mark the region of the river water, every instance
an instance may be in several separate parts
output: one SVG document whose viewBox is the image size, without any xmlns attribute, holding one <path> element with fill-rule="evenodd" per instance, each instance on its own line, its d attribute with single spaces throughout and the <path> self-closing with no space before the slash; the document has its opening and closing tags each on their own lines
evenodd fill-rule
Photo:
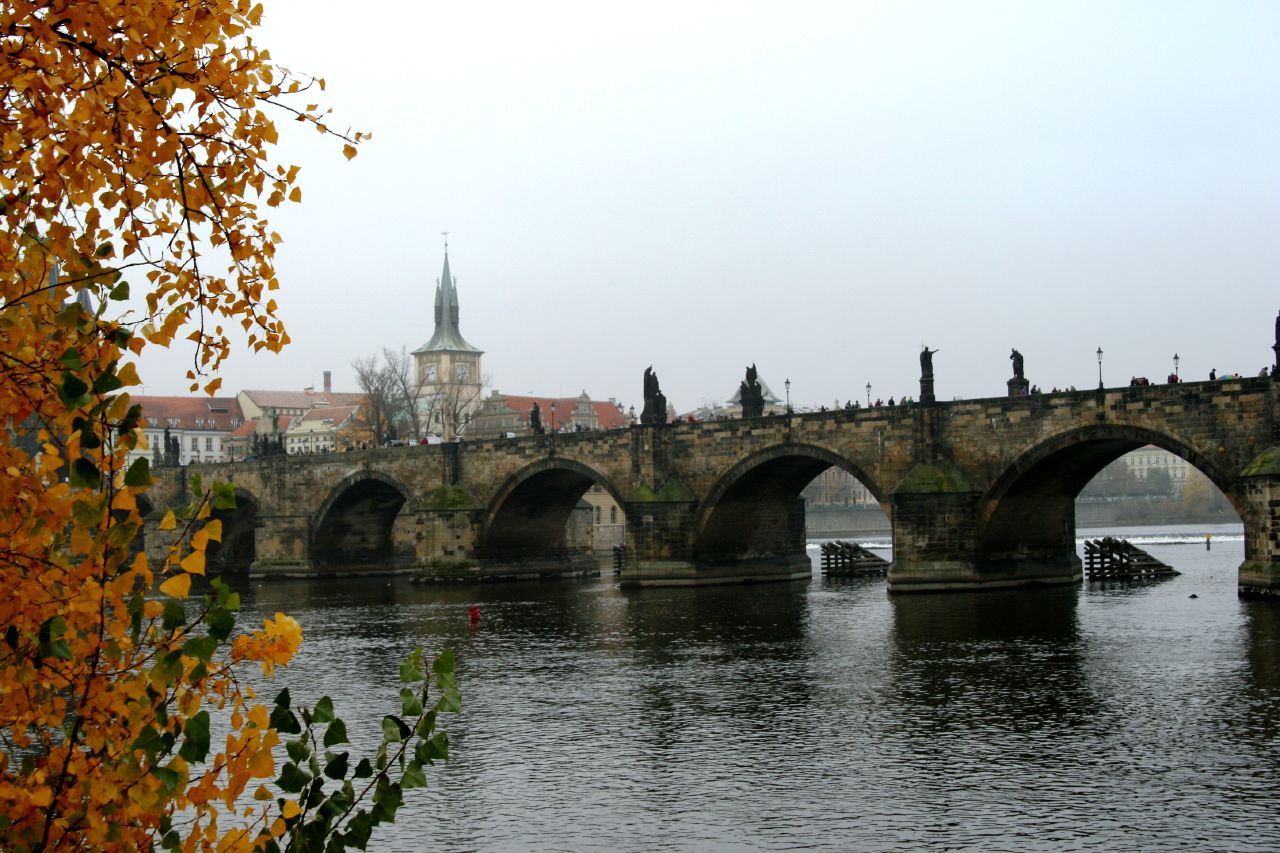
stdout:
<svg viewBox="0 0 1280 853">
<path fill-rule="evenodd" d="M 297 698 L 331 694 L 352 733 L 375 741 L 381 716 L 398 708 L 397 662 L 413 646 L 455 649 L 464 711 L 443 719 L 452 741 L 452 760 L 429 770 L 430 789 L 410 792 L 396 823 L 374 835 L 377 850 L 985 850 L 1276 850 L 1280 841 L 1280 603 L 1240 601 L 1235 588 L 1244 540 L 1238 526 L 1085 530 L 1124 536 L 1184 573 L 1164 582 L 1004 592 L 887 596 L 882 580 L 827 580 L 816 570 L 810 582 L 692 589 L 621 590 L 611 579 L 426 587 L 397 578 L 254 582 L 244 590 L 245 627 L 278 609 L 291 613 L 305 628 L 304 648 L 280 678 Z M 480 607 L 480 626 L 468 627 L 468 606 Z"/>
</svg>

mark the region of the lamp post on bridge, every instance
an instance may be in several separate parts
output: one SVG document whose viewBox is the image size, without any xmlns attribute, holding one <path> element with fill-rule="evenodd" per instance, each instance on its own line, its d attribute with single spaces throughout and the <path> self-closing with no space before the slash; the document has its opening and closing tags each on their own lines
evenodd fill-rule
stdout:
<svg viewBox="0 0 1280 853">
<path fill-rule="evenodd" d="M 1179 369 L 1180 357 L 1176 352 L 1173 357 L 1174 369 L 1173 373 L 1175 380 L 1180 381 Z"/>
<path fill-rule="evenodd" d="M 868 409 L 871 405 L 871 389 L 872 387 L 870 382 L 868 382 L 865 387 L 866 387 L 866 398 Z"/>
<path fill-rule="evenodd" d="M 1100 346 L 1096 352 L 1098 364 L 1099 378 L 1099 382 L 1098 389 L 1103 391 L 1104 387 L 1102 376 L 1102 369 L 1103 351 Z"/>
<path fill-rule="evenodd" d="M 786 409 L 788 415 L 792 414 L 792 409 L 790 401 L 790 389 L 791 383 L 789 378 L 784 379 L 784 385 L 786 393 Z"/>
</svg>

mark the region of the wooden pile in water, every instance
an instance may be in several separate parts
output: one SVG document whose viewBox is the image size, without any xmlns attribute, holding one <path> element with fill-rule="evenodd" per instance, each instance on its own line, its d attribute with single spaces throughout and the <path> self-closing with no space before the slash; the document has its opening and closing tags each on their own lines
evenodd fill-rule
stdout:
<svg viewBox="0 0 1280 853">
<path fill-rule="evenodd" d="M 1108 537 L 1096 540 L 1087 540 L 1084 545 L 1085 554 L 1084 567 L 1089 580 L 1114 580 L 1141 579 L 1176 576 L 1178 572 L 1125 540 Z"/>
<path fill-rule="evenodd" d="M 824 574 L 841 575 L 885 574 L 889 566 L 889 562 L 859 545 L 845 541 L 823 542 L 820 547 L 821 553 L 821 569 Z"/>
</svg>

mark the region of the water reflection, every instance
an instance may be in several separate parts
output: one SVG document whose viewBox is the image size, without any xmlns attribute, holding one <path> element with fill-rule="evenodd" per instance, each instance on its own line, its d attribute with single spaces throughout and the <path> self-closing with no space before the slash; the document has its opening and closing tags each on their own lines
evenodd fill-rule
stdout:
<svg viewBox="0 0 1280 853">
<path fill-rule="evenodd" d="M 374 840 L 380 850 L 459 849 L 508 850 L 976 849 L 1015 850 L 1280 849 L 1274 811 L 1280 800 L 1280 606 L 1237 600 L 1233 575 L 1243 546 L 1215 533 L 1213 552 L 1175 543 L 1151 545 L 1152 553 L 1185 574 L 1159 585 L 888 597 L 881 579 L 821 579 L 801 583 L 663 590 L 619 590 L 611 578 L 459 587 L 411 585 L 402 579 L 330 579 L 245 586 L 246 623 L 281 608 L 301 620 L 308 639 L 286 678 L 296 697 L 332 693 L 348 719 L 365 721 L 371 737 L 395 695 L 395 662 L 414 645 L 456 648 L 465 712 L 446 721 L 456 758 L 431 776 L 433 788 L 411 792 L 396 824 Z M 480 626 L 468 626 L 469 606 L 481 608 Z"/>
</svg>

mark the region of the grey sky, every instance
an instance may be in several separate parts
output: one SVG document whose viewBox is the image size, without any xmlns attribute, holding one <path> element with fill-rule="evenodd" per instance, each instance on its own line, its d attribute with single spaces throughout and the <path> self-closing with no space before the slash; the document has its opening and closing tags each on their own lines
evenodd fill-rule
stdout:
<svg viewBox="0 0 1280 853">
<path fill-rule="evenodd" d="M 938 398 L 1003 394 L 1011 346 L 1025 353 L 1027 378 L 1043 387 L 1096 386 L 1099 345 L 1107 385 L 1125 384 L 1133 374 L 1163 380 L 1179 352 L 1184 378 L 1205 378 L 1210 368 L 1254 374 L 1270 362 L 1280 254 L 1280 3 L 1135 3 L 440 3 L 273 1 L 260 39 L 284 66 L 325 76 L 336 122 L 375 134 L 350 164 L 335 146 L 289 124 L 284 159 L 302 165 L 304 204 L 277 213 L 282 312 L 294 342 L 281 356 L 237 356 L 224 372 L 224 388 L 317 386 L 326 367 L 340 389 L 355 389 L 351 360 L 389 346 L 415 348 L 431 337 L 433 289 L 442 264 L 441 231 L 448 230 L 465 337 L 482 350 L 493 387 L 509 393 L 589 394 L 640 404 L 643 369 L 652 363 L 668 399 L 681 411 L 731 395 L 751 361 L 776 390 L 790 377 L 794 402 L 807 406 L 855 397 L 918 394 L 919 344 L 933 346 Z M 184 393 L 185 350 L 144 360 L 147 393 Z"/>
</svg>

